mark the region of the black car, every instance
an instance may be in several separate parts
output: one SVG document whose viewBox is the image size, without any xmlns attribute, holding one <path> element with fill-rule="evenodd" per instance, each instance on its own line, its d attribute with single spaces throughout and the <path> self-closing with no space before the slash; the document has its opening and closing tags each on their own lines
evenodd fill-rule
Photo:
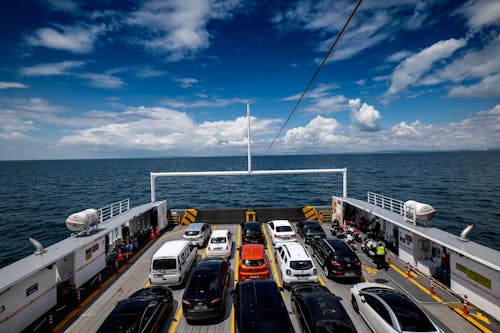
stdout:
<svg viewBox="0 0 500 333">
<path fill-rule="evenodd" d="M 321 290 L 321 288 L 316 288 L 312 291 L 302 290 L 295 290 L 291 297 L 292 308 L 295 313 L 303 331 L 308 333 L 331 332 L 357 332 L 345 309 L 340 302 L 340 298 L 333 294 L 327 290 Z"/>
<path fill-rule="evenodd" d="M 271 280 L 250 280 L 241 282 L 236 285 L 234 292 L 234 299 L 236 320 L 236 324 L 240 333 L 252 332 L 293 333 L 294 330 L 287 310 L 275 281 Z"/>
<path fill-rule="evenodd" d="M 182 305 L 184 316 L 188 322 L 213 319 L 221 319 L 225 314 L 227 290 L 230 272 L 228 259 L 222 258 L 209 258 L 201 261 L 195 268 L 193 275 L 184 292 L 182 299 Z"/>
<path fill-rule="evenodd" d="M 132 333 L 155 332 L 160 331 L 164 320 L 171 311 L 173 303 L 173 297 L 171 289 L 167 287 L 162 287 L 156 286 L 139 290 L 126 299 L 119 301 L 108 317 L 107 317 L 98 330 L 97 333 L 134 332 Z"/>
<path fill-rule="evenodd" d="M 247 243 L 258 243 L 265 244 L 265 238 L 262 229 L 261 224 L 258 222 L 243 222 L 245 223 L 241 223 L 241 236 L 242 242 Z"/>
<path fill-rule="evenodd" d="M 316 239 L 321 239 L 327 237 L 322 227 L 317 221 L 312 221 L 306 220 L 297 223 L 296 228 L 297 226 L 297 232 L 304 240 L 306 244 L 310 244 Z"/>
<path fill-rule="evenodd" d="M 313 254 L 318 260 L 328 278 L 353 278 L 360 279 L 362 275 L 362 271 L 361 262 L 353 249 L 344 241 L 339 239 L 325 238 L 326 239 L 317 240 L 312 244 Z"/>
</svg>

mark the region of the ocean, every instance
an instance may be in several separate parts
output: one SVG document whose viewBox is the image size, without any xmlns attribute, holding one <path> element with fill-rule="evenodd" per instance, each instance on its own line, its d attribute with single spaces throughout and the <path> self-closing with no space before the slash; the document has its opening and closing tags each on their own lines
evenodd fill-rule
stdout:
<svg viewBox="0 0 500 333">
<path fill-rule="evenodd" d="M 32 235 L 46 247 L 69 236 L 70 232 L 64 224 L 70 214 L 89 208 L 99 208 L 129 197 L 132 206 L 150 201 L 150 172 L 170 171 L 247 170 L 247 157 L 232 157 L 78 160 L 23 161 L 0 161 L 0 242 L 3 246 L 0 256 L 0 268 L 34 252 L 26 238 Z M 468 238 L 483 245 L 499 250 L 500 221 L 500 151 L 481 152 L 386 153 L 366 154 L 271 156 L 256 156 L 252 158 L 252 170 L 275 169 L 335 168 L 347 167 L 348 196 L 366 200 L 367 190 L 405 201 L 414 200 L 430 204 L 437 210 L 431 225 L 458 235 L 470 222 L 477 225 Z M 316 175 L 278 175 L 230 177 L 157 178 L 156 191 L 157 199 L 166 199 L 171 209 L 196 208 L 330 205 L 332 195 L 342 195 L 342 176 L 338 174 L 320 174 Z"/>
</svg>

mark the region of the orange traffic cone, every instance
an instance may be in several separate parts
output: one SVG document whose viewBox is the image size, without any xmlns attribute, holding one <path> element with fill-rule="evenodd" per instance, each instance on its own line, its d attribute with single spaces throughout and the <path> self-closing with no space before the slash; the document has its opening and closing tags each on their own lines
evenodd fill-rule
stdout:
<svg viewBox="0 0 500 333">
<path fill-rule="evenodd" d="M 124 258 L 122 254 L 121 247 L 119 247 L 117 251 L 117 258 L 115 258 L 119 261 L 122 261 Z"/>
<path fill-rule="evenodd" d="M 159 237 L 160 235 L 160 233 L 158 229 L 158 226 L 156 226 L 155 229 L 155 237 Z"/>
<path fill-rule="evenodd" d="M 153 239 L 155 239 L 155 234 L 153 228 L 154 227 L 151 227 L 151 232 L 150 237 L 151 241 Z"/>
</svg>

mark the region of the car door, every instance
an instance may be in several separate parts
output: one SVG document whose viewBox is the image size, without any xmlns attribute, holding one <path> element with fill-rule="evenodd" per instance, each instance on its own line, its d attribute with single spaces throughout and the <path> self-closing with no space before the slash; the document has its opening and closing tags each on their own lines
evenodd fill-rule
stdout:
<svg viewBox="0 0 500 333">
<path fill-rule="evenodd" d="M 369 325 L 375 332 L 398 332 L 394 329 L 392 321 L 389 313 L 385 306 L 377 299 L 373 296 L 367 293 L 363 295 L 365 300 L 364 307 L 366 316 L 365 319 L 370 322 Z"/>
</svg>

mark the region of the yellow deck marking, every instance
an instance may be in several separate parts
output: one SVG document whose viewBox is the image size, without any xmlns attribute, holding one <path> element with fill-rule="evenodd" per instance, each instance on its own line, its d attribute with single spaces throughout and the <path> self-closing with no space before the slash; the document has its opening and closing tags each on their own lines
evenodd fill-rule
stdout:
<svg viewBox="0 0 500 333">
<path fill-rule="evenodd" d="M 239 280 L 239 256 L 241 241 L 241 227 L 242 226 L 238 225 L 237 235 L 237 239 L 235 256 L 234 287 L 235 287 Z M 231 307 L 231 314 L 230 329 L 230 333 L 234 333 L 235 331 L 235 322 L 234 324 L 235 319 L 234 312 L 235 312 L 234 307 L 234 302 Z"/>
<path fill-rule="evenodd" d="M 476 313 L 470 313 L 471 315 L 475 317 L 479 320 L 483 321 L 488 324 L 492 324 L 491 323 L 488 317 L 484 316 L 482 313 L 478 312 Z"/>
<path fill-rule="evenodd" d="M 276 268 L 275 261 L 273 254 L 270 247 L 270 244 L 267 233 L 264 226 L 262 226 L 263 231 L 266 239 L 266 242 L 270 259 L 271 259 L 271 265 L 273 269 L 274 277 L 278 287 L 281 288 L 282 286 L 280 281 L 278 278 L 278 273 Z M 284 292 L 280 291 L 282 297 L 285 302 L 285 300 Z"/>
<path fill-rule="evenodd" d="M 182 308 L 182 304 L 180 304 L 175 318 L 173 321 L 172 325 L 169 330 L 169 333 L 174 333 L 176 330 L 178 324 L 180 320 L 180 318 L 183 312 Z"/>
<path fill-rule="evenodd" d="M 367 266 L 362 266 L 362 269 L 366 271 L 370 276 L 375 276 L 379 271 L 378 269 Z"/>
<path fill-rule="evenodd" d="M 456 312 L 479 329 L 483 332 L 486 333 L 493 333 L 493 332 L 474 319 L 469 316 L 465 316 L 463 313 L 463 309 L 457 308 L 457 307 L 452 309 Z"/>
<path fill-rule="evenodd" d="M 59 324 L 54 327 L 54 331 L 60 331 L 71 320 L 91 301 L 100 294 L 102 290 L 110 284 L 118 277 L 115 273 L 114 275 L 107 280 L 103 282 L 102 287 L 97 289 L 92 293 L 84 300 L 83 300 L 81 304 L 81 308 L 75 309 L 66 316 Z M 150 240 L 147 244 L 138 251 L 134 257 L 130 260 L 128 264 L 119 268 L 118 273 L 120 273 L 126 268 L 135 262 L 141 255 L 144 251 L 150 247 L 154 240 Z M 170 232 L 163 235 L 161 238 L 165 238 L 174 235 L 184 230 L 182 229 L 174 232 Z"/>
<path fill-rule="evenodd" d="M 318 275 L 318 280 L 319 282 L 322 286 L 326 286 L 325 282 L 323 280 L 320 275 Z"/>
<path fill-rule="evenodd" d="M 143 288 L 148 288 L 150 285 L 150 281 L 148 280 L 144 286 Z"/>
<path fill-rule="evenodd" d="M 430 294 L 430 290 L 424 287 L 418 282 L 412 278 L 407 279 L 414 284 L 419 288 L 429 295 L 435 300 L 440 303 L 443 303 L 443 300 L 437 296 L 436 295 L 432 295 Z M 391 263 L 390 267 L 400 274 L 406 277 L 407 275 L 407 273 L 401 270 L 396 266 L 392 264 Z"/>
</svg>

